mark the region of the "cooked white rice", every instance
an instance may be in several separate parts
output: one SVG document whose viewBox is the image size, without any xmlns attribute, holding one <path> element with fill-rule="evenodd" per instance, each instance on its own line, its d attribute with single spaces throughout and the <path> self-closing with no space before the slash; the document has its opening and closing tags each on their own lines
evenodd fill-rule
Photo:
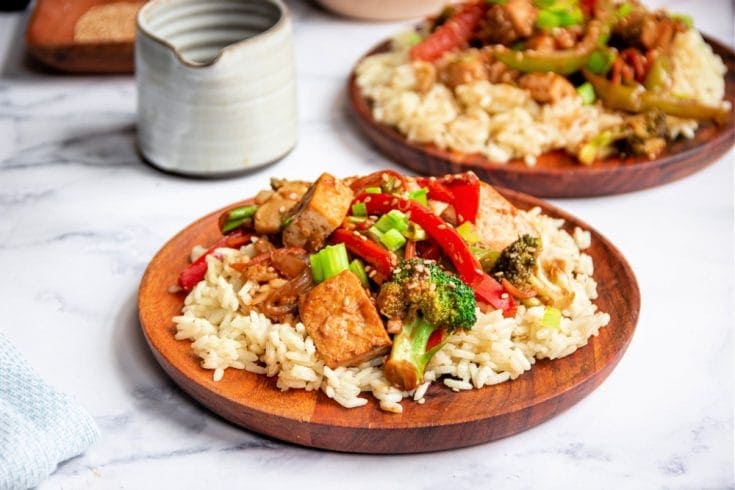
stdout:
<svg viewBox="0 0 735 490">
<path fill-rule="evenodd" d="M 344 407 L 356 407 L 368 403 L 361 393 L 368 392 L 378 399 L 383 410 L 401 413 L 403 398 L 410 397 L 421 404 L 429 383 L 441 379 L 446 386 L 456 391 L 478 388 L 514 379 L 531 369 L 536 359 L 554 359 L 568 355 L 586 344 L 589 338 L 609 322 L 609 315 L 598 311 L 592 302 L 597 296 L 591 257 L 579 251 L 590 245 L 590 233 L 576 228 L 572 235 L 561 229 L 563 221 L 544 216 L 537 208 L 524 214 L 542 240 L 544 247 L 539 259 L 541 264 L 551 261 L 562 264 L 574 293 L 574 301 L 564 311 L 559 329 L 541 327 L 544 307 L 519 308 L 514 318 L 504 318 L 499 310 L 485 315 L 478 311 L 478 319 L 471 331 L 454 335 L 445 347 L 435 355 L 426 370 L 426 382 L 412 392 L 403 392 L 389 385 L 383 374 L 382 359 L 375 359 L 358 367 L 330 369 L 320 360 L 312 340 L 301 323 L 294 325 L 273 323 L 260 313 L 241 314 L 239 308 L 252 302 L 253 283 L 243 281 L 239 272 L 230 267 L 231 263 L 254 255 L 252 244 L 239 249 L 220 249 L 218 256 L 209 256 L 207 276 L 186 297 L 182 314 L 173 319 L 177 329 L 176 339 L 192 341 L 192 351 L 200 357 L 202 368 L 214 370 L 213 378 L 219 381 L 229 367 L 277 378 L 277 386 L 282 390 L 295 389 L 320 390 Z"/>
<path fill-rule="evenodd" d="M 373 117 L 379 122 L 396 128 L 411 141 L 434 144 L 439 147 L 469 154 L 480 154 L 497 163 L 503 163 L 513 159 L 523 159 L 527 165 L 533 165 L 540 154 L 555 149 L 566 149 L 573 153 L 578 146 L 604 130 L 621 124 L 623 114 L 603 108 L 602 104 L 583 105 L 579 96 L 570 97 L 551 104 L 539 104 L 532 99 L 529 92 L 509 84 L 478 81 L 458 86 L 453 90 L 437 82 L 426 94 L 417 90 L 416 73 L 422 62 L 410 62 L 406 49 L 393 51 L 370 56 L 361 61 L 356 69 L 357 83 L 363 94 L 372 101 Z M 693 28 L 676 36 L 673 47 L 672 93 L 719 105 L 723 96 L 725 66 Z M 668 135 L 673 139 L 679 136 L 692 138 L 697 127 L 696 121 L 670 118 Z"/>
</svg>

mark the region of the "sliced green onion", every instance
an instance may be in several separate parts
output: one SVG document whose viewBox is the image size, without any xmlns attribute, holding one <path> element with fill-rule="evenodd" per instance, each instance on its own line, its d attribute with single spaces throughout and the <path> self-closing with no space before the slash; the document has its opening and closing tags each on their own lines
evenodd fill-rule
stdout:
<svg viewBox="0 0 735 490">
<path fill-rule="evenodd" d="M 610 69 L 615 58 L 615 53 L 611 50 L 598 50 L 591 53 L 587 61 L 587 68 L 593 73 L 599 75 L 607 74 Z"/>
<path fill-rule="evenodd" d="M 589 105 L 595 102 L 596 96 L 594 88 L 590 82 L 586 82 L 575 89 L 582 100 L 584 105 Z"/>
<path fill-rule="evenodd" d="M 379 187 L 368 187 L 364 189 L 364 192 L 370 194 L 380 194 L 382 193 L 382 189 Z"/>
<path fill-rule="evenodd" d="M 383 236 L 383 232 L 380 230 L 374 225 L 368 229 L 368 235 L 376 241 L 380 241 L 381 237 Z"/>
<path fill-rule="evenodd" d="M 581 24 L 584 20 L 584 15 L 579 7 L 573 7 L 573 8 L 565 10 L 560 11 L 556 14 L 559 21 L 559 25 L 562 27 L 572 26 Z"/>
<path fill-rule="evenodd" d="M 419 33 L 414 30 L 411 30 L 399 35 L 398 39 L 401 45 L 405 47 L 411 47 L 421 42 L 424 37 Z"/>
<path fill-rule="evenodd" d="M 351 208 L 353 217 L 354 216 L 358 216 L 362 217 L 367 216 L 367 209 L 365 203 L 361 202 L 360 202 L 353 204 Z"/>
<path fill-rule="evenodd" d="M 421 241 L 426 239 L 427 235 L 425 231 L 422 227 L 417 224 L 413 222 L 409 222 L 408 227 L 403 233 L 402 231 L 403 236 L 410 240 L 415 241 Z"/>
<path fill-rule="evenodd" d="M 283 220 L 282 225 L 284 227 L 288 226 L 289 225 L 293 222 L 294 218 L 295 217 L 291 216 Z"/>
<path fill-rule="evenodd" d="M 481 247 L 471 246 L 470 249 L 472 253 L 477 259 L 480 263 L 483 270 L 487 272 L 491 270 L 496 262 L 500 255 L 500 252 L 493 250 Z"/>
<path fill-rule="evenodd" d="M 534 0 L 533 3 L 537 8 L 542 9 L 546 9 L 553 6 L 555 4 L 555 0 Z"/>
<path fill-rule="evenodd" d="M 368 218 L 364 216 L 348 216 L 347 219 L 349 223 L 357 224 L 360 223 L 364 223 Z"/>
<path fill-rule="evenodd" d="M 324 274 L 321 261 L 319 259 L 319 254 L 312 254 L 309 258 L 311 267 L 311 271 L 314 282 L 319 283 L 324 280 Z"/>
<path fill-rule="evenodd" d="M 535 25 L 539 28 L 543 30 L 550 30 L 561 25 L 559 17 L 554 13 L 550 11 L 546 10 L 541 10 L 538 14 Z"/>
<path fill-rule="evenodd" d="M 369 287 L 368 277 L 364 265 L 360 259 L 354 259 L 349 265 L 349 270 L 355 274 L 358 278 L 363 286 L 364 287 Z"/>
<path fill-rule="evenodd" d="M 690 15 L 684 14 L 671 14 L 670 16 L 672 19 L 681 21 L 686 27 L 690 29 L 694 26 L 694 22 L 692 17 Z"/>
<path fill-rule="evenodd" d="M 409 192 L 408 197 L 411 200 L 413 200 L 425 206 L 429 205 L 427 197 L 428 193 L 428 188 L 421 188 L 415 191 Z"/>
<path fill-rule="evenodd" d="M 246 205 L 229 211 L 221 230 L 222 233 L 227 233 L 240 227 L 247 220 L 253 217 L 259 207 L 256 205 Z"/>
<path fill-rule="evenodd" d="M 619 6 L 617 10 L 617 14 L 618 18 L 622 18 L 626 17 L 631 13 L 632 13 L 634 9 L 633 5 L 629 2 L 625 2 Z"/>
<path fill-rule="evenodd" d="M 381 235 L 380 241 L 389 251 L 395 251 L 401 248 L 406 242 L 406 238 L 396 229 L 391 229 Z"/>
<path fill-rule="evenodd" d="M 312 276 L 315 282 L 320 282 L 330 278 L 349 268 L 349 261 L 345 245 L 342 243 L 336 245 L 326 246 L 318 252 L 310 256 L 310 261 L 312 268 Z"/>
<path fill-rule="evenodd" d="M 408 227 L 408 217 L 403 212 L 394 209 L 383 215 L 379 218 L 375 225 L 381 232 L 385 233 L 392 229 L 396 229 L 399 233 L 406 231 Z"/>
<path fill-rule="evenodd" d="M 552 307 L 547 306 L 544 311 L 544 314 L 541 320 L 541 325 L 545 328 L 559 328 L 562 316 L 561 312 L 558 308 Z"/>
<path fill-rule="evenodd" d="M 480 238 L 474 225 L 470 221 L 466 221 L 456 228 L 457 233 L 469 244 L 472 245 L 478 242 Z"/>
</svg>

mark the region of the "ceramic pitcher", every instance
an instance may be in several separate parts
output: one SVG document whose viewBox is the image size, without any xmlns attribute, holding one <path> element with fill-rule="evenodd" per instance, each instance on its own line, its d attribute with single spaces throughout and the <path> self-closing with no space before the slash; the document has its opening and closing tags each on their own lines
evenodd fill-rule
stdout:
<svg viewBox="0 0 735 490">
<path fill-rule="evenodd" d="M 279 0 L 152 0 L 140 10 L 137 21 L 135 68 L 138 93 L 138 145 L 144 159 L 164 171 L 194 176 L 223 176 L 250 170 L 276 161 L 286 155 L 295 145 L 297 136 L 297 109 L 291 21 L 287 7 Z"/>
</svg>

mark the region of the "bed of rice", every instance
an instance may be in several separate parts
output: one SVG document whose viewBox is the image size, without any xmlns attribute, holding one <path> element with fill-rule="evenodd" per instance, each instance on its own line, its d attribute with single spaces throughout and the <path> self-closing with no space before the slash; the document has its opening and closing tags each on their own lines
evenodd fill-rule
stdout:
<svg viewBox="0 0 735 490">
<path fill-rule="evenodd" d="M 368 392 L 378 399 L 383 410 L 400 413 L 402 409 L 401 401 L 407 397 L 423 404 L 425 391 L 431 382 L 439 380 L 454 391 L 474 389 L 514 379 L 532 368 L 536 359 L 556 359 L 572 353 L 609 322 L 609 315 L 599 311 L 592 302 L 597 296 L 591 257 L 580 251 L 590 245 L 590 233 L 577 228 L 572 235 L 561 229 L 563 222 L 541 214 L 539 208 L 523 213 L 541 238 L 544 245 L 539 261 L 554 261 L 563 266 L 574 294 L 574 301 L 566 308 L 559 328 L 542 328 L 543 307 L 519 307 L 515 317 L 504 318 L 499 311 L 485 314 L 478 311 L 478 320 L 470 332 L 454 335 L 427 367 L 425 383 L 412 392 L 403 392 L 389 385 L 384 376 L 380 357 L 357 367 L 330 369 L 320 360 L 312 340 L 301 323 L 294 325 L 274 323 L 254 311 L 242 315 L 241 306 L 251 303 L 257 286 L 242 279 L 240 274 L 228 264 L 254 255 L 252 244 L 239 249 L 219 249 L 218 257 L 208 256 L 208 271 L 205 278 L 186 297 L 182 314 L 173 319 L 177 330 L 176 339 L 190 341 L 193 352 L 200 357 L 202 367 L 213 370 L 213 378 L 220 381 L 229 367 L 277 378 L 277 386 L 282 390 L 295 389 L 320 390 L 344 407 L 358 407 L 368 402 L 360 393 Z"/>
<path fill-rule="evenodd" d="M 363 93 L 373 103 L 373 117 L 379 122 L 396 128 L 411 141 L 427 143 L 469 154 L 480 154 L 497 163 L 503 163 L 513 159 L 523 159 L 527 165 L 534 165 L 539 155 L 553 149 L 565 149 L 573 153 L 579 145 L 604 130 L 621 124 L 621 114 L 603 108 L 601 104 L 583 105 L 579 97 L 570 97 L 551 104 L 540 105 L 533 100 L 528 91 L 506 84 L 492 84 L 486 81 L 478 81 L 458 86 L 453 90 L 438 82 L 425 94 L 416 89 L 416 64 L 409 61 L 406 49 L 397 49 L 390 52 L 370 56 L 361 61 L 356 69 L 357 83 Z M 723 96 L 725 67 L 720 58 L 715 55 L 695 29 L 676 35 L 672 57 L 672 93 L 713 104 L 719 103 Z M 697 127 L 697 121 L 669 118 L 669 138 L 692 137 Z"/>
</svg>

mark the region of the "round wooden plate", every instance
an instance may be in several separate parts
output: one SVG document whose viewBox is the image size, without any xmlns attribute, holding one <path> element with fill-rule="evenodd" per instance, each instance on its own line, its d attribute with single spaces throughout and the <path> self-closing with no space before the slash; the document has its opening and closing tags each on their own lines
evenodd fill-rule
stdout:
<svg viewBox="0 0 735 490">
<path fill-rule="evenodd" d="M 301 445 L 338 451 L 381 454 L 426 452 L 475 445 L 508 436 L 532 427 L 560 413 L 594 390 L 612 371 L 629 344 L 639 315 L 640 295 L 635 276 L 621 253 L 598 232 L 573 217 L 537 199 L 510 190 L 501 190 L 518 208 L 541 207 L 546 214 L 565 219 L 567 229 L 579 226 L 592 232 L 592 246 L 586 251 L 593 257 L 599 294 L 596 304 L 611 315 L 611 322 L 584 347 L 563 359 L 537 362 L 534 368 L 513 381 L 481 389 L 456 393 L 437 382 L 427 391 L 425 405 L 405 400 L 403 414 L 383 413 L 371 395 L 367 406 L 351 409 L 343 408 L 321 392 L 290 391 L 280 392 L 273 379 L 233 369 L 227 370 L 221 382 L 212 381 L 212 371 L 203 369 L 190 349 L 190 341 L 175 341 L 172 317 L 179 314 L 183 305 L 184 293 L 168 293 L 169 287 L 176 283 L 179 272 L 187 265 L 191 248 L 197 244 L 212 244 L 220 236 L 216 221 L 222 210 L 211 213 L 193 223 L 166 243 L 149 264 L 140 285 L 138 303 L 141 326 L 154 356 L 171 378 L 184 390 L 209 409 L 236 424 L 256 432 Z"/>
<path fill-rule="evenodd" d="M 390 159 L 420 174 L 439 175 L 472 170 L 482 179 L 490 183 L 538 196 L 551 197 L 588 197 L 623 193 L 657 186 L 683 178 L 717 161 L 735 142 L 735 111 L 731 111 L 726 124 L 720 126 L 703 122 L 693 139 L 680 139 L 670 144 L 658 158 L 651 160 L 640 157 L 622 159 L 615 157 L 588 166 L 580 164 L 563 151 L 553 151 L 540 156 L 536 165 L 531 168 L 518 159 L 504 164 L 493 163 L 480 154 L 470 155 L 438 148 L 434 145 L 409 141 L 394 128 L 379 123 L 373 118 L 370 102 L 362 96 L 353 71 L 348 83 L 349 100 L 358 125 L 370 141 Z M 722 59 L 727 67 L 726 82 L 726 97 L 735 107 L 735 53 L 728 47 L 706 36 L 705 39 Z M 389 50 L 387 40 L 371 50 L 365 56 Z"/>
</svg>

